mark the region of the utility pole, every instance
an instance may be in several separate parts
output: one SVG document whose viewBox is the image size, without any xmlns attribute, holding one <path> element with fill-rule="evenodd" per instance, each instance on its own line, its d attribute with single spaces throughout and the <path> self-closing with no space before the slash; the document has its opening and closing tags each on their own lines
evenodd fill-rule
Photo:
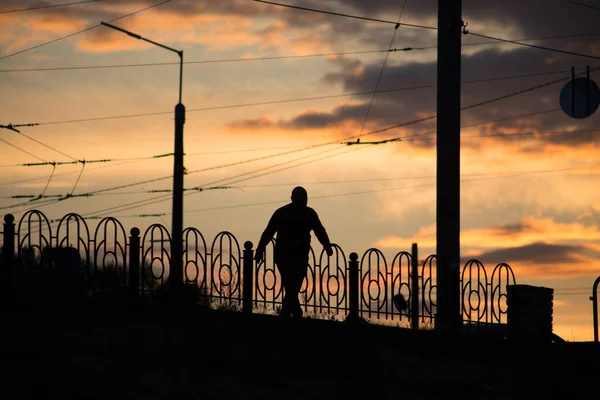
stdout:
<svg viewBox="0 0 600 400">
<path fill-rule="evenodd" d="M 182 287 L 184 279 L 183 264 L 183 193 L 184 183 L 183 146 L 183 131 L 185 120 L 185 108 L 181 101 L 175 106 L 175 129 L 174 148 L 175 152 L 174 157 L 173 188 L 172 221 L 171 256 L 171 262 L 170 275 L 172 288 L 176 290 Z"/>
<path fill-rule="evenodd" d="M 437 265 L 436 269 L 437 295 L 437 315 L 435 321 L 436 329 L 447 331 L 457 331 L 460 327 L 460 292 L 459 275 L 460 255 L 460 166 L 461 68 L 462 0 L 438 0 L 438 48 L 437 71 L 437 148 L 436 219 Z"/>
<path fill-rule="evenodd" d="M 101 24 L 139 40 L 145 41 L 152 44 L 175 53 L 179 56 L 179 101 L 175 108 L 174 152 L 173 186 L 171 240 L 170 247 L 171 254 L 170 267 L 170 277 L 171 289 L 177 290 L 182 287 L 184 278 L 183 267 L 183 198 L 184 178 L 185 170 L 183 161 L 184 157 L 184 151 L 183 138 L 185 119 L 185 107 L 182 103 L 183 59 L 183 50 L 177 50 L 105 22 L 101 22 Z"/>
</svg>

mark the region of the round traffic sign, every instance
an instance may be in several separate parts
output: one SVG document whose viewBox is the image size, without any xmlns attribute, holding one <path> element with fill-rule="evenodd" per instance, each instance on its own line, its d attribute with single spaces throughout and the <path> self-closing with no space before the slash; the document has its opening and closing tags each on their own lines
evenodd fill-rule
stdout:
<svg viewBox="0 0 600 400">
<path fill-rule="evenodd" d="M 585 77 L 578 77 L 568 82 L 563 88 L 560 94 L 560 106 L 564 113 L 570 117 L 579 119 L 586 118 L 593 114 L 598 108 L 600 104 L 600 89 L 594 81 Z"/>
</svg>

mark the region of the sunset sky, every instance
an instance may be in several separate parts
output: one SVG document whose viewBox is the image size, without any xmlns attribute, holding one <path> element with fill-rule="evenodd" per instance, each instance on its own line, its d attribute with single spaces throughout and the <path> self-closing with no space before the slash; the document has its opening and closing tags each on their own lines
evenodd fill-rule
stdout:
<svg viewBox="0 0 600 400">
<path fill-rule="evenodd" d="M 435 252 L 436 182 L 435 118 L 436 110 L 437 32 L 437 4 L 437 0 L 283 0 L 279 3 L 380 20 L 373 21 L 283 7 L 250 0 L 215 0 L 47 1 L 3 0 L 0 4 L 0 124 L 40 124 L 18 128 L 23 134 L 0 128 L 0 178 L 2 214 L 13 213 L 17 219 L 28 209 L 40 209 L 52 220 L 71 212 L 87 217 L 116 216 L 127 229 L 160 223 L 171 229 L 171 196 L 150 190 L 172 189 L 173 157 L 161 156 L 173 152 L 174 108 L 178 100 L 179 60 L 176 54 L 100 25 L 104 21 L 184 52 L 183 101 L 188 113 L 185 126 L 185 187 L 205 189 L 185 192 L 183 225 L 197 227 L 209 241 L 220 231 L 231 231 L 241 243 L 250 239 L 255 245 L 274 209 L 288 202 L 292 187 L 303 184 L 331 239 L 348 254 L 378 247 L 388 258 L 418 242 L 421 258 Z M 591 66 L 591 78 L 600 82 L 594 69 L 600 66 L 599 1 L 527 0 L 463 0 L 463 17 L 471 34 L 463 35 L 461 143 L 461 257 L 479 259 L 490 269 L 505 261 L 514 269 L 518 283 L 554 288 L 554 332 L 570 341 L 593 340 L 591 292 L 594 280 L 600 275 L 600 149 L 598 145 L 600 111 L 585 119 L 570 118 L 560 109 L 559 96 L 574 67 L 577 74 Z M 575 55 L 481 38 L 477 34 L 566 51 Z M 12 196 L 52 196 L 74 194 L 62 202 L 53 197 L 32 201 Z M 401 139 L 376 145 L 345 145 L 360 136 L 362 143 Z M 65 164 L 28 166 L 22 164 L 50 162 Z"/>
</svg>

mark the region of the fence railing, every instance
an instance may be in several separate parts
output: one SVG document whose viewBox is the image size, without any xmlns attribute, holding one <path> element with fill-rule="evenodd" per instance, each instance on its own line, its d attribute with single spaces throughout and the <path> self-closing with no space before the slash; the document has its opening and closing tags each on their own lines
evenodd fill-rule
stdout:
<svg viewBox="0 0 600 400">
<path fill-rule="evenodd" d="M 144 296 L 158 293 L 169 284 L 170 246 L 171 238 L 167 229 L 159 224 L 150 225 L 143 233 L 136 226 L 128 232 L 116 218 L 102 218 L 92 232 L 81 216 L 71 213 L 52 223 L 37 209 L 25 213 L 16 224 L 11 214 L 5 215 L 2 235 L 3 249 L 0 270 L 0 285 L 5 292 L 13 288 L 26 291 L 29 284 L 42 285 L 50 290 L 53 283 L 68 291 L 87 281 L 86 291 L 101 290 L 103 286 L 125 288 L 131 295 Z M 436 255 L 430 255 L 419 261 L 416 243 L 409 251 L 399 251 L 390 263 L 380 249 L 370 248 L 361 255 L 354 253 L 347 255 L 339 245 L 333 244 L 333 256 L 310 249 L 308 271 L 300 292 L 300 302 L 307 312 L 337 318 L 362 318 L 384 322 L 408 322 L 413 329 L 424 323 L 433 323 L 436 312 Z M 236 237 L 230 232 L 220 232 L 209 244 L 200 231 L 194 228 L 188 228 L 183 231 L 184 280 L 188 287 L 194 287 L 205 302 L 228 305 L 244 312 L 272 312 L 281 306 L 284 293 L 279 273 L 273 260 L 274 238 L 267 247 L 263 261 L 255 263 L 252 242 L 246 241 L 242 250 Z M 461 268 L 461 310 L 464 323 L 497 324 L 506 322 L 506 286 L 517 283 L 511 267 L 504 263 L 496 265 L 490 273 L 479 260 L 470 260 Z"/>
</svg>

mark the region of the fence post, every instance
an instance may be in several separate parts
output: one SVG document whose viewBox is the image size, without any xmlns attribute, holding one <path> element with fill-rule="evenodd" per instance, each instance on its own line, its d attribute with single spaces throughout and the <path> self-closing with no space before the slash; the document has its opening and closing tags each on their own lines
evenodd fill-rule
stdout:
<svg viewBox="0 0 600 400">
<path fill-rule="evenodd" d="M 418 269 L 419 265 L 418 250 L 417 242 L 412 244 L 411 259 L 411 324 L 411 328 L 416 331 L 419 327 L 419 311 L 418 307 L 419 303 L 419 280 Z"/>
<path fill-rule="evenodd" d="M 130 231 L 131 236 L 130 237 L 129 260 L 129 290 L 133 297 L 138 296 L 139 288 L 140 266 L 140 231 L 137 227 L 133 227 Z"/>
<path fill-rule="evenodd" d="M 352 252 L 349 257 L 350 258 L 349 265 L 349 279 L 348 286 L 349 294 L 348 292 L 349 304 L 349 312 L 346 320 L 353 321 L 357 321 L 359 317 L 359 282 L 358 259 L 358 253 Z"/>
<path fill-rule="evenodd" d="M 449 297 L 451 304 L 450 324 L 452 331 L 459 332 L 463 324 L 462 309 L 462 294 L 461 271 L 461 267 L 459 263 L 452 263 L 449 272 L 449 284 L 451 285 L 449 291 L 450 295 Z"/>
<path fill-rule="evenodd" d="M 593 314 L 593 322 L 594 338 L 594 342 L 599 342 L 599 336 L 598 313 L 598 297 L 597 295 L 600 282 L 600 275 L 595 281 L 593 285 L 592 294 L 590 298 L 592 302 Z"/>
<path fill-rule="evenodd" d="M 15 230 L 14 217 L 11 213 L 4 215 L 3 234 L 2 259 L 1 261 L 0 280 L 2 295 L 9 295 L 13 285 L 14 262 L 15 242 Z"/>
<path fill-rule="evenodd" d="M 254 256 L 253 243 L 250 241 L 246 241 L 244 244 L 243 263 L 243 312 L 250 314 L 252 313 L 253 305 L 252 306 L 253 300 L 252 296 L 253 282 Z"/>
</svg>

